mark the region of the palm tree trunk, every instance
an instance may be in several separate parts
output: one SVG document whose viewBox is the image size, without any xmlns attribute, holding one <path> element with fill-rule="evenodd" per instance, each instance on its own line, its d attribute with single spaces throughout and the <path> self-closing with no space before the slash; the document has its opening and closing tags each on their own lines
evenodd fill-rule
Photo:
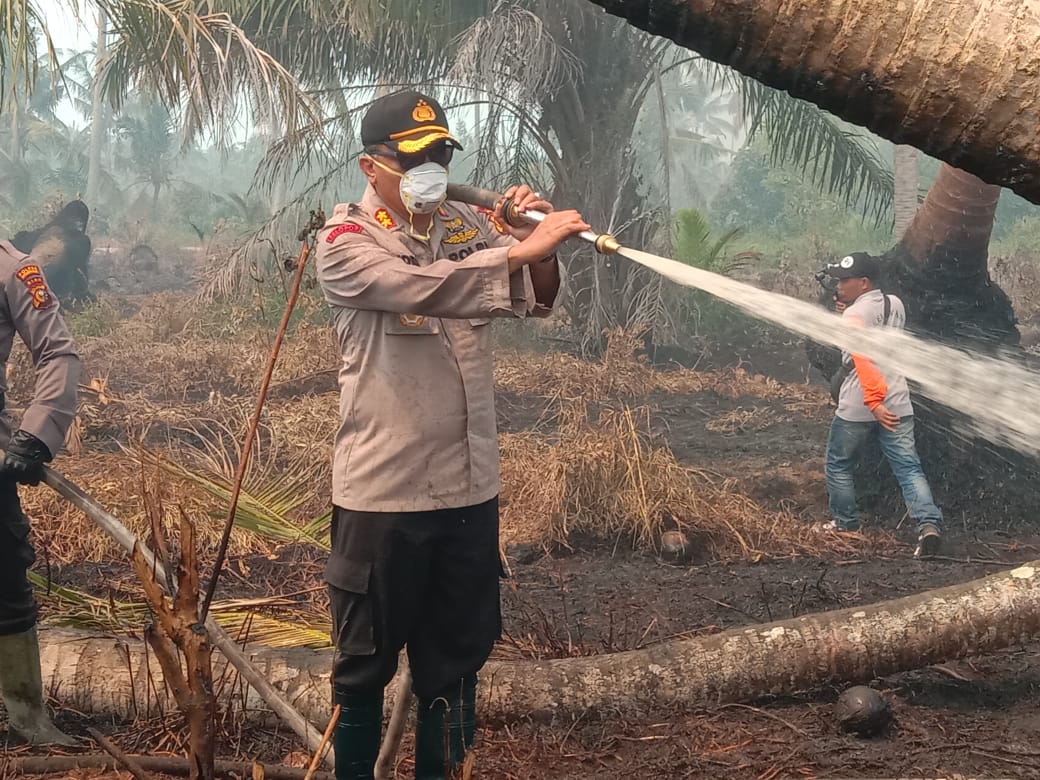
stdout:
<svg viewBox="0 0 1040 780">
<path fill-rule="evenodd" d="M 893 229 L 893 238 L 898 241 L 902 237 L 918 210 L 919 172 L 918 160 L 919 152 L 913 146 L 895 145 L 893 157 L 894 188 L 893 199 L 894 220 Z"/>
<path fill-rule="evenodd" d="M 490 662 L 482 673 L 482 712 L 509 719 L 537 716 L 570 718 L 591 711 L 635 714 L 653 717 L 687 708 L 793 693 L 835 683 L 864 681 L 953 659 L 992 652 L 1040 634 L 1040 561 L 978 580 L 877 604 L 811 615 L 689 639 L 674 640 L 634 651 L 542 661 Z M 81 632 L 50 630 L 41 632 L 42 675 L 46 689 L 58 691 L 66 706 L 130 717 L 147 717 L 151 709 L 170 709 L 169 692 L 154 661 L 150 666 L 142 641 L 92 637 Z M 251 659 L 312 723 L 326 723 L 331 707 L 329 692 L 330 654 L 326 651 L 253 649 Z M 246 713 L 255 716 L 266 709 L 250 688 L 240 692 Z M 223 659 L 214 657 L 214 678 L 222 676 Z"/>
<path fill-rule="evenodd" d="M 11 111 L 11 127 L 9 143 L 9 156 L 11 160 L 16 162 L 22 160 L 21 125 L 22 106 L 20 96 L 16 88 L 12 90 Z"/>
<path fill-rule="evenodd" d="M 98 8 L 98 26 L 94 80 L 92 95 L 92 111 L 90 144 L 88 156 L 87 202 L 91 209 L 96 209 L 100 184 L 101 166 L 101 153 L 106 129 L 104 101 L 101 86 L 101 65 L 107 52 L 107 16 L 104 8 Z"/>
<path fill-rule="evenodd" d="M 813 103 L 898 144 L 908 144 L 994 184 L 1008 187 L 1035 203 L 1040 203 L 1040 106 L 1035 99 L 1040 21 L 1036 0 L 908 0 L 902 3 L 876 0 L 590 0 L 640 28 L 665 37 L 766 84 Z"/>
<path fill-rule="evenodd" d="M 992 227 L 1001 190 L 998 186 L 987 184 L 970 174 L 943 164 L 923 203 L 901 239 L 901 243 L 915 263 L 924 263 L 932 270 L 958 270 L 961 277 L 974 277 L 985 267 Z"/>
</svg>

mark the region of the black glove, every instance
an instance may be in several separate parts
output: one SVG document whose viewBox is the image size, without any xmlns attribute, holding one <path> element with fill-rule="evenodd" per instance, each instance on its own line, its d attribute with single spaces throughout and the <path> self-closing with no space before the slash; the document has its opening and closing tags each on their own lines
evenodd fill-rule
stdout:
<svg viewBox="0 0 1040 780">
<path fill-rule="evenodd" d="M 0 479 L 5 479 L 24 484 L 38 485 L 43 478 L 43 465 L 52 460 L 53 456 L 45 444 L 36 437 L 22 430 L 17 430 L 6 447 L 6 455 L 0 467 Z"/>
</svg>

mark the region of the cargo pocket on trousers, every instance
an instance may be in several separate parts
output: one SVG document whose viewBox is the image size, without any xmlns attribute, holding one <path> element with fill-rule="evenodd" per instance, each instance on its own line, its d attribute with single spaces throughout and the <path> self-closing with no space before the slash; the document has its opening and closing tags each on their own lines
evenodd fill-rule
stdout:
<svg viewBox="0 0 1040 780">
<path fill-rule="evenodd" d="M 357 562 L 331 555 L 326 565 L 325 577 L 329 587 L 330 605 L 333 621 L 333 641 L 339 653 L 350 655 L 375 655 L 376 649 L 373 598 L 369 591 L 373 567 L 371 563 Z"/>
</svg>

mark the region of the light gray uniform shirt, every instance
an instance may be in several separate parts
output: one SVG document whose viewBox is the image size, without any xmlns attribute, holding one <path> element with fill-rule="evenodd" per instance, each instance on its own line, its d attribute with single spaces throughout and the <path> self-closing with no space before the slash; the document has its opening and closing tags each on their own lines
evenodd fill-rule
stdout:
<svg viewBox="0 0 1040 780">
<path fill-rule="evenodd" d="M 0 309 L 0 391 L 7 393 L 6 368 L 16 334 L 24 341 L 30 353 L 36 374 L 33 396 L 19 427 L 41 440 L 54 456 L 60 451 L 77 410 L 77 394 L 81 371 L 81 362 L 71 335 L 60 312 L 59 302 L 49 290 L 40 264 L 33 256 L 22 253 L 9 242 L 0 240 L 0 279 L 3 289 Z M 0 443 L 5 447 L 12 433 L 10 422 L 6 415 L 0 415 Z"/>
<path fill-rule="evenodd" d="M 516 241 L 498 229 L 490 217 L 463 203 L 446 203 L 434 216 L 429 241 L 415 238 L 370 187 L 359 204 L 338 204 L 317 239 L 318 278 L 333 314 L 342 360 L 339 374 L 341 423 L 334 444 L 333 504 L 348 510 L 378 512 L 411 512 L 465 507 L 487 501 L 500 492 L 499 463 L 490 326 L 491 318 L 541 316 L 550 310 L 537 304 L 528 270 L 509 274 L 507 252 Z"/>
</svg>

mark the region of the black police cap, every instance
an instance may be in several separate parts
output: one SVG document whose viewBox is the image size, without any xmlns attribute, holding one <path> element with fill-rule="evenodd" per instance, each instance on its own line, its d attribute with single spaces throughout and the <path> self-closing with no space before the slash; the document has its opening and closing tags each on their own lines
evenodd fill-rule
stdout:
<svg viewBox="0 0 1040 780">
<path fill-rule="evenodd" d="M 378 99 L 370 106 L 361 123 L 361 140 L 365 148 L 380 145 L 386 145 L 404 154 L 414 154 L 422 151 L 435 142 L 443 140 L 450 143 L 454 148 L 463 149 L 458 141 L 449 133 L 447 118 L 443 109 L 435 99 L 412 90 L 392 94 Z"/>
</svg>

